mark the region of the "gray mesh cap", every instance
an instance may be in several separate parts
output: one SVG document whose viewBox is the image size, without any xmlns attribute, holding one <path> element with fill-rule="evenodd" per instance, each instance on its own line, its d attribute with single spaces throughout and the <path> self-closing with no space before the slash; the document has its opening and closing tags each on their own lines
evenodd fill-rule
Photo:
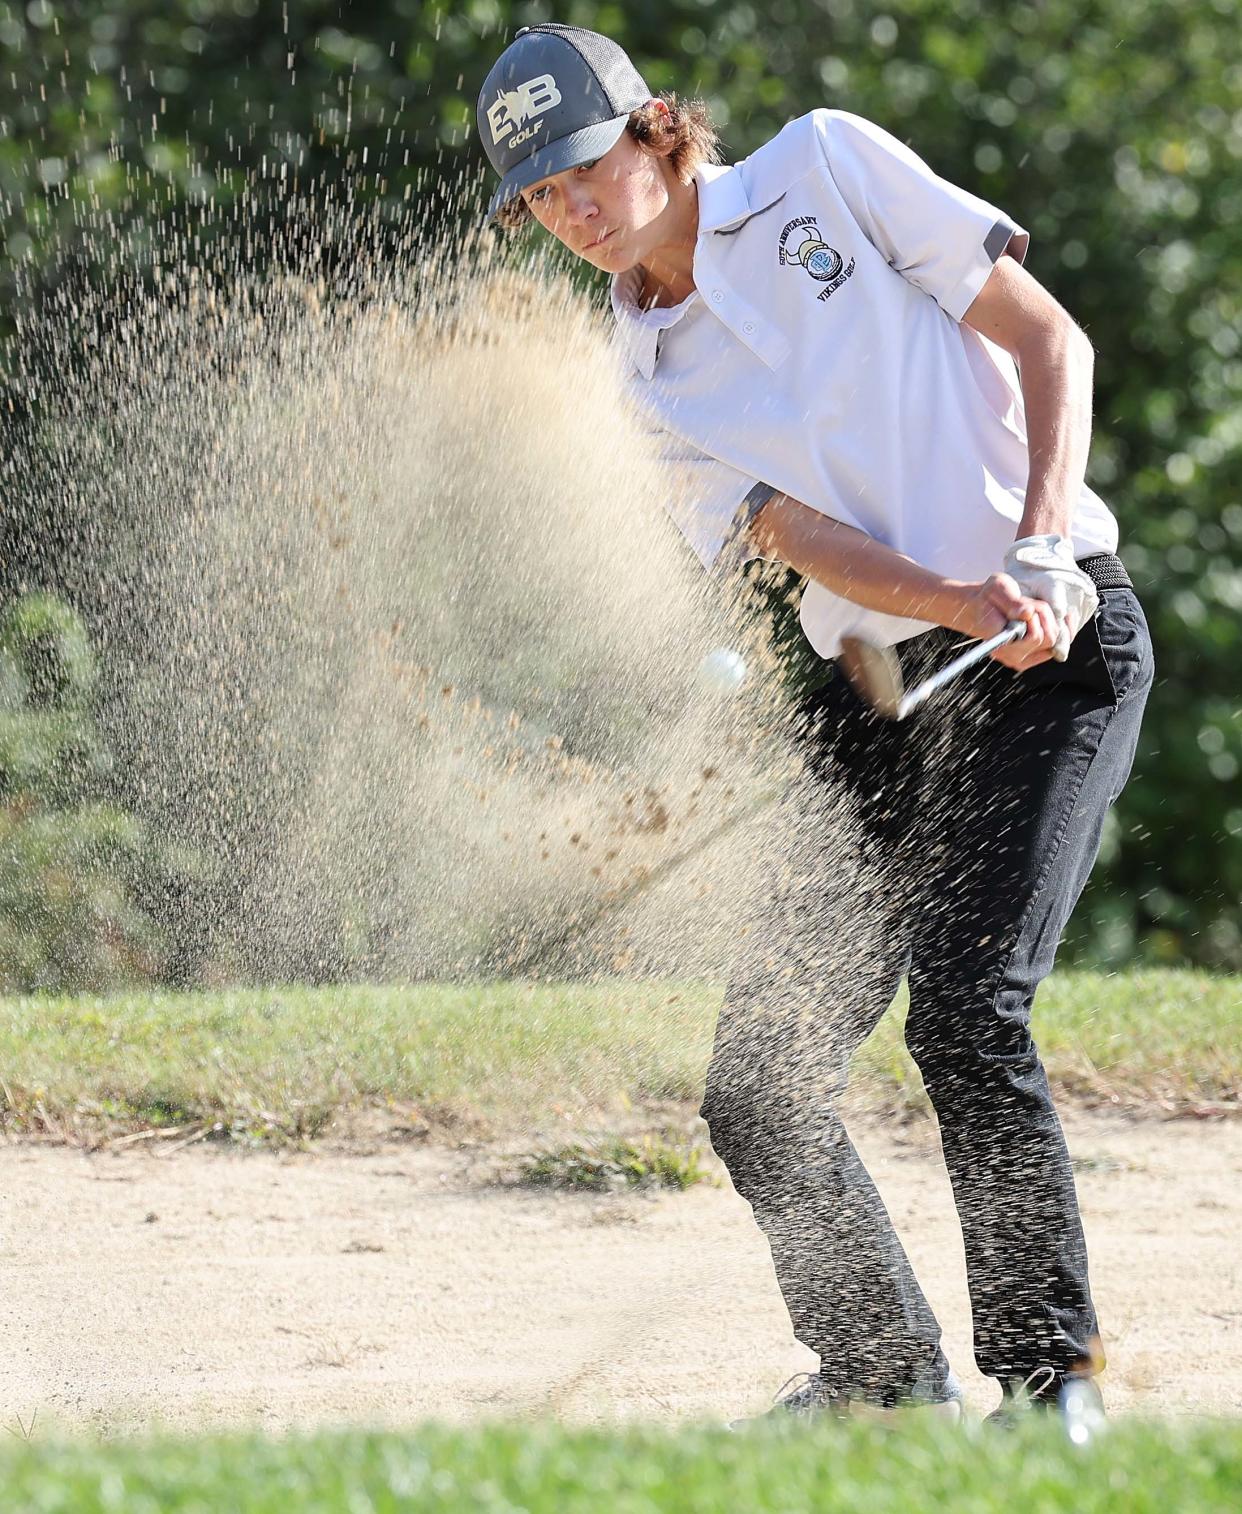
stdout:
<svg viewBox="0 0 1242 1514">
<path fill-rule="evenodd" d="M 584 28 L 553 23 L 520 29 L 486 77 L 477 105 L 477 127 L 489 161 L 502 180 L 486 211 L 489 222 L 503 205 L 531 184 L 604 155 L 619 139 L 631 112 L 650 101 L 653 95 L 623 49 L 609 38 Z"/>
</svg>

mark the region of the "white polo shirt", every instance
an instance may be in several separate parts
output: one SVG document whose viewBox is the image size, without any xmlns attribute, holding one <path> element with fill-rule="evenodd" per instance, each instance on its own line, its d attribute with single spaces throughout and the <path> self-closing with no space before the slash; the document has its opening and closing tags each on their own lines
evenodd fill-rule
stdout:
<svg viewBox="0 0 1242 1514">
<path fill-rule="evenodd" d="M 775 138 L 735 167 L 703 166 L 696 173 L 699 219 L 693 266 L 695 291 L 677 307 L 640 311 L 638 269 L 612 279 L 612 306 L 634 396 L 657 430 L 662 454 L 673 469 L 670 513 L 708 570 L 723 564 L 722 549 L 760 555 L 738 537 L 775 491 L 853 526 L 944 575 L 977 581 L 998 570 L 1021 519 L 1029 467 L 1023 400 L 1011 356 L 960 321 L 1003 251 L 1024 258 L 1028 234 L 998 209 L 936 176 L 914 153 L 874 124 L 848 113 L 820 108 L 788 124 Z M 931 629 L 929 624 L 863 609 L 812 581 L 803 596 L 800 621 L 812 646 L 824 657 L 836 656 L 842 635 L 855 631 L 887 645 Z M 1116 550 L 1117 524 L 1104 502 L 1084 484 L 1071 522 L 1076 557 Z"/>
</svg>

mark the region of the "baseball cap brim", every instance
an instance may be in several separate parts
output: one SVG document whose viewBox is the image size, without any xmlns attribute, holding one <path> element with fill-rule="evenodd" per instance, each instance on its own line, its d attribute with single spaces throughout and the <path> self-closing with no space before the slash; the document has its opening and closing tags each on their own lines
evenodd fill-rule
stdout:
<svg viewBox="0 0 1242 1514">
<path fill-rule="evenodd" d="M 607 153 L 621 137 L 629 118 L 628 112 L 611 120 L 590 125 L 537 149 L 505 175 L 488 205 L 486 219 L 490 222 L 500 208 L 527 187 L 543 179 L 593 160 Z"/>
</svg>

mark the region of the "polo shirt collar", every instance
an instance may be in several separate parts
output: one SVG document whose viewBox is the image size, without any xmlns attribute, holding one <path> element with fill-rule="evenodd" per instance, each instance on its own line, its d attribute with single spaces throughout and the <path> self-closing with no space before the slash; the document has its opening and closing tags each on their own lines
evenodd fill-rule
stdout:
<svg viewBox="0 0 1242 1514">
<path fill-rule="evenodd" d="M 617 325 L 617 338 L 635 368 L 647 381 L 653 377 L 658 349 L 659 334 L 682 318 L 690 304 L 698 297 L 696 292 L 675 307 L 664 307 L 643 311 L 638 308 L 638 295 L 642 280 L 636 268 L 614 276 L 610 283 L 611 305 Z M 698 194 L 698 237 L 738 224 L 752 213 L 741 176 L 735 167 L 704 163 L 694 171 Z"/>
<path fill-rule="evenodd" d="M 748 218 L 752 211 L 740 174 L 736 167 L 703 163 L 696 169 L 695 178 L 698 186 L 699 236 L 735 225 Z"/>
<path fill-rule="evenodd" d="M 611 284 L 611 303 L 616 322 L 616 337 L 635 368 L 648 380 L 653 378 L 660 334 L 683 317 L 689 307 L 698 297 L 697 290 L 676 306 L 641 310 L 637 304 L 643 275 L 635 268 L 613 277 Z"/>
</svg>

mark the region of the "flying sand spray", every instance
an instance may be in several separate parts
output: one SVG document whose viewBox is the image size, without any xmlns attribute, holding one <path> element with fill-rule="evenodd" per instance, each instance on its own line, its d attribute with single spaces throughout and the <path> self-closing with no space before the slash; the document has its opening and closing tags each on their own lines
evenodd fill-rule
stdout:
<svg viewBox="0 0 1242 1514">
<path fill-rule="evenodd" d="M 104 732 L 115 755 L 118 798 L 196 859 L 166 911 L 171 951 L 183 982 L 501 976 L 539 951 L 547 973 L 668 972 L 722 977 L 759 846 L 730 832 L 689 867 L 665 868 L 739 815 L 797 762 L 782 740 L 779 680 L 765 672 L 764 629 L 726 601 L 683 544 L 666 510 L 671 482 L 624 403 L 622 379 L 590 305 L 548 266 L 513 268 L 491 238 L 396 243 L 358 207 L 289 200 L 267 245 L 271 266 L 248 272 L 229 238 L 197 266 L 172 227 L 156 285 L 65 289 L 24 322 L 15 379 L 48 422 L 13 452 L 12 474 L 67 505 L 68 573 L 102 647 Z M 574 919 L 607 921 L 559 960 L 547 952 Z M 566 364 L 575 370 L 575 405 L 563 404 Z M 319 248 L 331 242 L 335 276 L 324 279 Z M 242 213 L 268 223 L 258 197 Z"/>
</svg>

